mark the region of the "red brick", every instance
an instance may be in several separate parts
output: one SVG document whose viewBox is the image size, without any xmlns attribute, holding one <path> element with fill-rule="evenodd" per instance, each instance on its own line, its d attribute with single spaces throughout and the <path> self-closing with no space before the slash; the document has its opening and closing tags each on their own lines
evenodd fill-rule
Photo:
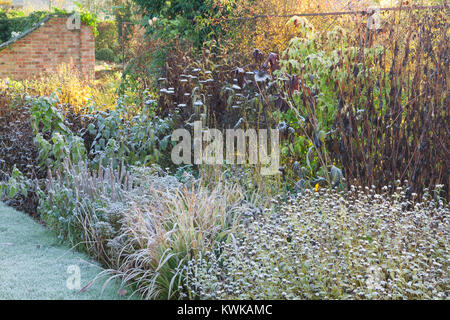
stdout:
<svg viewBox="0 0 450 320">
<path fill-rule="evenodd" d="M 35 76 L 56 71 L 59 64 L 70 62 L 82 72 L 83 76 L 88 77 L 93 77 L 95 66 L 95 46 L 93 33 L 90 27 L 83 24 L 81 30 L 70 31 L 66 27 L 66 18 L 60 17 L 56 17 L 47 22 L 46 24 L 25 37 L 12 44 L 10 48 L 6 48 L 0 51 L 0 79 L 7 77 L 18 79 L 32 78 Z"/>
</svg>

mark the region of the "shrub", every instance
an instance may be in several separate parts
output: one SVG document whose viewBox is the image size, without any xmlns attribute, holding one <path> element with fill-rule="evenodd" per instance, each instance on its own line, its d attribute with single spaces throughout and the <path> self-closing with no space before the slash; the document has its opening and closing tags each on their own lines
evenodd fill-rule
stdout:
<svg viewBox="0 0 450 320">
<path fill-rule="evenodd" d="M 189 263 L 185 280 L 190 290 L 189 298 L 214 299 L 448 299 L 447 268 L 449 256 L 448 248 L 449 226 L 449 206 L 440 201 L 434 201 L 427 197 L 425 201 L 417 203 L 405 199 L 405 191 L 401 187 L 393 197 L 383 194 L 376 194 L 374 189 L 351 188 L 351 192 L 338 192 L 327 190 L 316 192 L 309 191 L 285 202 L 275 202 L 278 209 L 272 210 L 247 212 L 229 242 L 221 243 L 213 250 Z"/>
<path fill-rule="evenodd" d="M 88 133 L 92 138 L 92 142 L 89 147 L 90 151 L 90 156 L 93 163 L 97 164 L 102 160 L 114 159 L 116 166 L 119 159 L 123 160 L 127 165 L 150 165 L 156 163 L 160 163 L 165 168 L 172 165 L 171 163 L 169 150 L 172 124 L 172 119 L 169 117 L 162 119 L 154 115 L 152 110 L 154 106 L 151 101 L 143 107 L 133 111 L 130 106 L 126 106 L 122 103 L 122 99 L 119 99 L 116 109 L 95 113 L 90 116 L 92 122 L 88 127 Z"/>
<path fill-rule="evenodd" d="M 0 10 L 0 43 L 8 41 L 11 34 L 9 25 L 7 20 L 7 16 L 5 12 L 1 9 Z"/>
<path fill-rule="evenodd" d="M 101 61 L 114 62 L 116 58 L 114 52 L 109 48 L 103 48 L 96 51 L 96 59 Z"/>
<path fill-rule="evenodd" d="M 46 173 L 36 169 L 37 165 L 38 151 L 33 143 L 33 131 L 29 120 L 30 116 L 29 107 L 24 107 L 10 108 L 5 106 L 0 109 L 0 139 L 1 143 L 0 154 L 0 181 L 13 172 L 12 171 L 13 167 L 17 167 L 22 172 L 29 178 L 41 177 Z"/>
<path fill-rule="evenodd" d="M 150 1 L 142 0 L 133 0 L 142 10 L 145 14 L 142 18 L 142 22 L 149 34 L 156 38 L 162 39 L 167 43 L 179 40 L 187 40 L 192 41 L 196 48 L 200 48 L 204 42 L 217 38 L 224 34 L 224 30 L 219 25 L 211 23 L 215 17 L 221 17 L 227 15 L 233 7 L 233 2 L 227 0 L 222 3 L 218 3 L 212 0 L 198 0 L 188 1 L 178 0 L 171 2 L 160 0 L 154 0 Z"/>
<path fill-rule="evenodd" d="M 63 98 L 72 99 L 65 94 L 71 95 L 66 90 L 76 90 L 75 86 L 69 86 L 69 78 L 63 77 L 60 86 L 65 89 L 53 94 L 49 97 L 33 97 L 29 95 L 41 91 L 48 90 L 52 83 L 41 82 L 36 80 L 19 82 L 13 81 L 4 81 L 0 85 L 0 181 L 8 181 L 12 174 L 15 167 L 24 174 L 25 178 L 33 182 L 32 187 L 26 195 L 19 194 L 7 203 L 34 216 L 37 215 L 38 198 L 37 191 L 42 188 L 48 168 L 60 167 L 62 159 L 67 157 L 76 162 L 85 157 L 87 148 L 92 146 L 88 136 L 84 134 L 87 126 L 91 122 L 90 118 L 80 114 L 80 109 L 61 103 L 58 96 Z"/>
<path fill-rule="evenodd" d="M 7 182 L 14 182 L 10 179 L 14 177 L 16 182 L 21 180 L 27 182 L 27 192 L 12 192 L 2 200 L 7 202 L 7 204 L 27 213 L 33 216 L 37 216 L 37 212 L 38 198 L 36 192 L 36 186 L 34 181 L 45 178 L 46 170 L 39 167 L 38 154 L 38 150 L 34 144 L 33 140 L 34 136 L 30 121 L 30 113 L 29 106 L 20 105 L 16 106 L 14 104 L 25 98 L 21 95 L 20 99 L 13 101 L 10 96 L 12 88 L 3 89 L 0 84 L 0 186 L 2 183 L 10 190 L 14 189 L 24 191 L 23 187 L 17 188 L 21 183 L 11 185 Z M 23 179 L 17 179 L 19 176 L 19 172 Z"/>
<path fill-rule="evenodd" d="M 141 6 L 147 12 L 153 15 L 164 14 L 169 18 L 174 18 L 181 14 L 190 19 L 192 19 L 197 16 L 208 11 L 212 7 L 213 1 L 207 0 L 196 0 L 188 2 L 181 0 L 177 0 L 169 4 L 162 0 L 153 0 L 149 1 L 145 0 L 134 0 L 137 4 Z"/>
<path fill-rule="evenodd" d="M 28 194 L 28 190 L 30 186 L 29 182 L 18 169 L 14 166 L 12 172 L 11 177 L 9 177 L 8 181 L 4 182 L 0 181 L 0 200 L 5 199 L 14 199 L 17 195 L 21 194 L 26 197 Z"/>
<path fill-rule="evenodd" d="M 13 10 L 6 13 L 7 14 L 0 12 L 0 43 L 5 42 L 11 39 L 13 33 L 20 34 L 27 30 L 31 28 L 44 18 L 47 12 L 41 11 L 35 11 L 27 15 L 21 11 Z"/>
<path fill-rule="evenodd" d="M 17 106 L 25 104 L 25 96 L 49 96 L 54 93 L 58 96 L 60 104 L 72 109 L 77 113 L 84 113 L 89 106 L 102 110 L 114 108 L 117 97 L 116 90 L 119 85 L 116 74 L 101 81 L 96 81 L 84 79 L 77 68 L 72 64 L 63 64 L 59 66 L 57 72 L 40 76 L 33 79 L 20 81 L 8 80 L 6 86 L 4 83 L 0 84 L 0 90 L 4 91 L 8 91 L 8 97 L 12 100 L 11 103 Z"/>
<path fill-rule="evenodd" d="M 115 21 L 105 21 L 98 24 L 97 28 L 98 30 L 98 34 L 95 39 L 95 49 L 97 53 L 100 49 L 109 48 L 113 51 L 114 55 L 117 56 L 120 50 L 118 40 L 118 29 L 117 25 Z"/>
</svg>

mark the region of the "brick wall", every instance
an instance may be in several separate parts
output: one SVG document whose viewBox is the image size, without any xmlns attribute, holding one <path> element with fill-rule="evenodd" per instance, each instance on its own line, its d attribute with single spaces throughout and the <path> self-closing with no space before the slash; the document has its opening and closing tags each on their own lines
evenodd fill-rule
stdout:
<svg viewBox="0 0 450 320">
<path fill-rule="evenodd" d="M 69 30 L 66 25 L 67 17 L 53 17 L 42 26 L 20 39 L 0 51 L 0 79 L 8 77 L 16 80 L 27 79 L 38 76 L 57 71 L 59 65 L 64 64 L 72 64 L 79 69 L 84 77 L 89 78 L 94 77 L 95 59 L 95 42 L 92 29 L 88 26 L 81 23 L 81 30 Z"/>
</svg>

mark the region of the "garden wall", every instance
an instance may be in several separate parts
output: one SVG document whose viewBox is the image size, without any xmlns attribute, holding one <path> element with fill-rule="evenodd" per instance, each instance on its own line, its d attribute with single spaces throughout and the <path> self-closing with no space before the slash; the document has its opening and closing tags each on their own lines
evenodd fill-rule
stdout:
<svg viewBox="0 0 450 320">
<path fill-rule="evenodd" d="M 12 40 L 0 45 L 0 79 L 8 77 L 17 80 L 27 79 L 47 73 L 56 72 L 60 64 L 72 64 L 79 69 L 84 78 L 90 78 L 94 76 L 95 62 L 95 40 L 92 28 L 82 23 L 78 28 L 68 28 L 67 23 L 68 17 L 60 17 L 48 17 L 42 21 L 39 25 L 27 31 L 23 34 Z"/>
</svg>

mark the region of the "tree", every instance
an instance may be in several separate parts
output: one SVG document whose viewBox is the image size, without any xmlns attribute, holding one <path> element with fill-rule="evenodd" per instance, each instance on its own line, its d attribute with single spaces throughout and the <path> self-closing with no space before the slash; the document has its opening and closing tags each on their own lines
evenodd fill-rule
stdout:
<svg viewBox="0 0 450 320">
<path fill-rule="evenodd" d="M 198 16 L 202 16 L 211 11 L 214 5 L 215 1 L 213 0 L 175 0 L 171 1 L 161 0 L 134 0 L 135 3 L 145 10 L 146 10 L 147 14 L 154 16 L 161 15 L 169 19 L 173 19 L 180 15 L 187 19 L 192 19 Z"/>
</svg>

